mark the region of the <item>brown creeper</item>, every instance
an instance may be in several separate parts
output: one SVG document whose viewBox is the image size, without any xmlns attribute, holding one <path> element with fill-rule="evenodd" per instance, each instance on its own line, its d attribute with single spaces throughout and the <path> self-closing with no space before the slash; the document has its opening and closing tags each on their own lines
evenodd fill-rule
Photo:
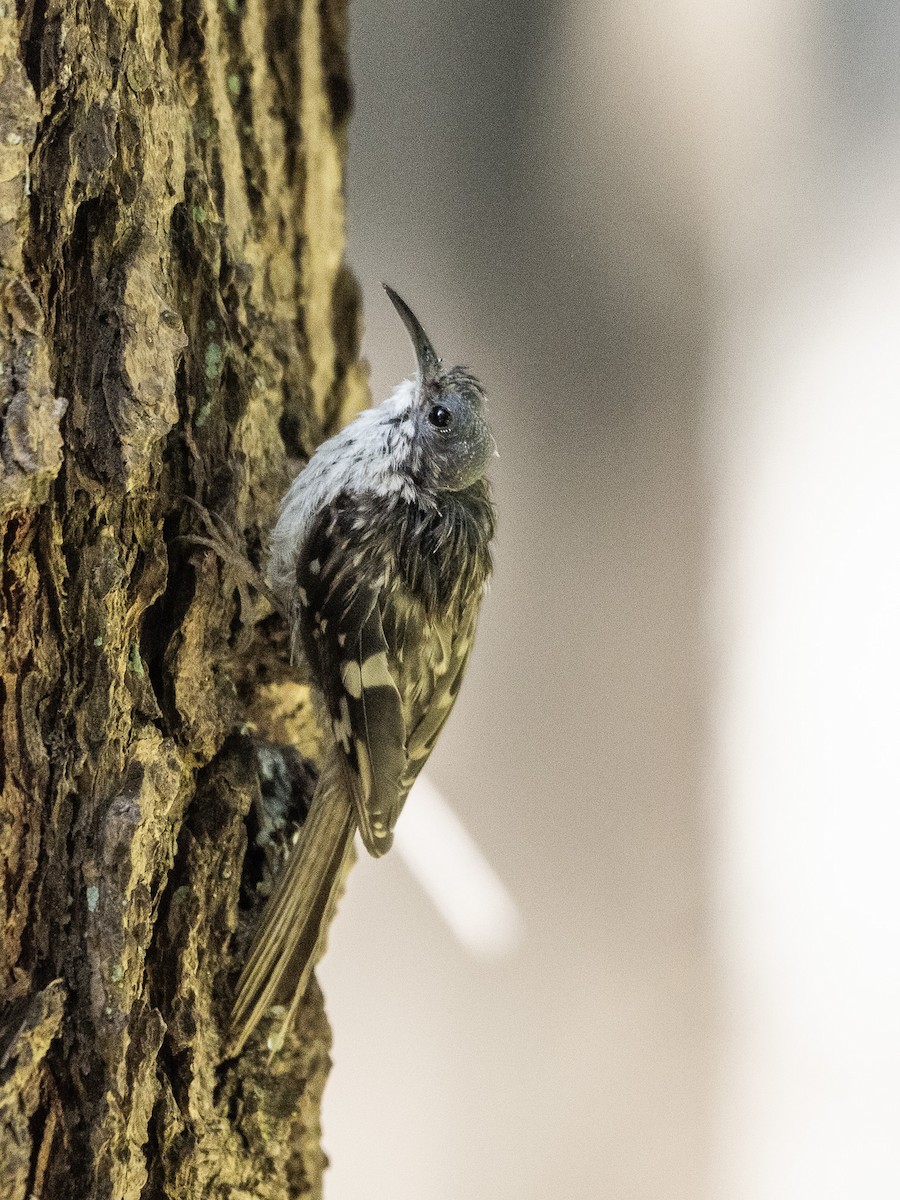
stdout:
<svg viewBox="0 0 900 1200">
<path fill-rule="evenodd" d="M 404 382 L 379 406 L 366 411 L 318 449 L 285 496 L 271 542 L 267 579 L 290 618 L 293 657 L 306 656 L 321 703 L 323 726 L 331 736 L 310 810 L 283 874 L 269 900 L 238 986 L 233 1016 L 232 1048 L 237 1053 L 272 1002 L 288 1002 L 287 1015 L 272 1045 L 277 1047 L 305 991 L 336 901 L 336 895 L 357 826 L 368 851 L 378 857 L 390 848 L 396 823 L 409 790 L 428 757 L 456 699 L 473 640 L 480 603 L 490 575 L 495 516 L 485 472 L 495 447 L 486 419 L 484 390 L 463 367 L 444 367 L 414 313 L 391 288 L 385 288 L 412 338 L 418 363 L 417 379 Z"/>
</svg>

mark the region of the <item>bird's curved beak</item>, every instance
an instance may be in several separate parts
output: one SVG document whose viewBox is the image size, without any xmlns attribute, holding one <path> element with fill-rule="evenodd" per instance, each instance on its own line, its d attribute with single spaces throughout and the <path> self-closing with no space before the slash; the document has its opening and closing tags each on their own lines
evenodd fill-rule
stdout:
<svg viewBox="0 0 900 1200">
<path fill-rule="evenodd" d="M 441 362 L 435 351 L 431 342 L 418 319 L 403 299 L 388 284 L 383 284 L 385 291 L 401 318 L 412 340 L 416 355 L 420 379 L 424 381 L 435 378 L 440 368 Z"/>
</svg>

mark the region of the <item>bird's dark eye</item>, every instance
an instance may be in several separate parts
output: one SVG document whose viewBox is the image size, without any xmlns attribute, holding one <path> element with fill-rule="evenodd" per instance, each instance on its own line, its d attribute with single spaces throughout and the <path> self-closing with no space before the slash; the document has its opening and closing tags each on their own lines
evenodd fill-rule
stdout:
<svg viewBox="0 0 900 1200">
<path fill-rule="evenodd" d="M 439 429 L 445 429 L 449 427 L 452 418 L 449 410 L 442 405 L 436 404 L 430 408 L 428 415 L 429 422 L 435 427 Z"/>
</svg>

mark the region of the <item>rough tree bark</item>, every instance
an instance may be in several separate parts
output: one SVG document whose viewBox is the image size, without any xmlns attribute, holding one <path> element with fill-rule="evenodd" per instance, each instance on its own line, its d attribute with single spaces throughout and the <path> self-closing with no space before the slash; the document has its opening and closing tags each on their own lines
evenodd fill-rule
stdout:
<svg viewBox="0 0 900 1200">
<path fill-rule="evenodd" d="M 0 937 L 0 1196 L 196 1200 L 201 1197 L 301 1198 L 320 1194 L 319 1102 L 328 1066 L 329 1031 L 317 988 L 306 999 L 296 1035 L 272 1062 L 258 1038 L 238 1061 L 224 1058 L 223 1029 L 231 988 L 255 905 L 260 872 L 244 822 L 258 793 L 255 741 L 315 743 L 306 692 L 287 668 L 280 625 L 215 555 L 182 539 L 200 528 L 187 496 L 223 516 L 256 561 L 296 460 L 364 401 L 367 385 L 357 358 L 357 290 L 342 262 L 342 177 L 349 92 L 344 54 L 345 0 L 18 0 L 0 0 L 0 328 L 2 377 L 0 640 L 2 926 Z"/>
</svg>

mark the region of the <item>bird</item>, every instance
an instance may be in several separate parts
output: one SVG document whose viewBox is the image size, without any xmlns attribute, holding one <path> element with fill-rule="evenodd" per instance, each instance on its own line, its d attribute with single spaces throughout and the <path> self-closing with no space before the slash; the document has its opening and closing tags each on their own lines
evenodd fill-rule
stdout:
<svg viewBox="0 0 900 1200">
<path fill-rule="evenodd" d="M 271 1051 L 281 1048 L 320 956 L 357 830 L 368 853 L 377 858 L 389 851 L 406 796 L 433 749 L 456 700 L 473 643 L 481 603 L 491 577 L 496 514 L 486 470 L 498 451 L 488 422 L 485 390 L 468 368 L 444 365 L 414 312 L 386 283 L 385 290 L 412 340 L 417 371 L 381 403 L 366 410 L 317 449 L 285 494 L 270 541 L 266 580 L 288 621 L 292 661 L 306 660 L 326 745 L 308 815 L 263 911 L 236 988 L 229 1038 L 233 1054 L 239 1053 L 268 1010 L 279 1004 L 280 1024 L 267 1040 Z"/>
</svg>

